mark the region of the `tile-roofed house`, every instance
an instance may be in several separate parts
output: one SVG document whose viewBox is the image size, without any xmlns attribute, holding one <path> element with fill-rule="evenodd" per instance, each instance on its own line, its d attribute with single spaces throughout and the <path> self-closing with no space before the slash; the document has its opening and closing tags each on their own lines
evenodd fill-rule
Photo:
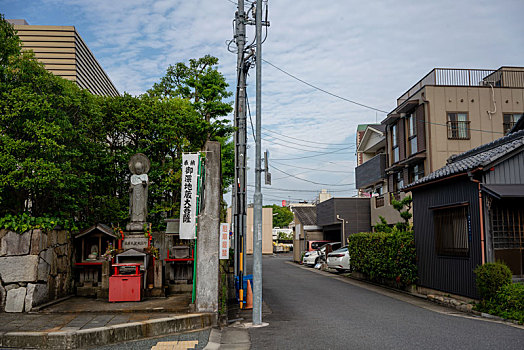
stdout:
<svg viewBox="0 0 524 350">
<path fill-rule="evenodd" d="M 524 220 L 524 124 L 520 121 L 509 135 L 449 158 L 445 166 L 410 184 L 405 189 L 412 192 L 413 200 L 413 218 L 419 277 L 419 284 L 425 287 L 470 297 L 478 297 L 473 270 L 478 266 L 487 262 L 502 261 L 510 268 L 514 276 L 520 278 L 524 277 L 524 232 L 521 227 Z"/>
<path fill-rule="evenodd" d="M 317 226 L 317 214 L 315 205 L 311 204 L 312 205 L 298 206 L 293 206 L 292 211 L 294 215 L 294 223 L 295 223 L 293 235 L 293 243 L 294 261 L 300 262 L 302 253 L 306 251 L 306 242 L 312 240 L 324 240 L 322 229 L 321 227 Z"/>
<path fill-rule="evenodd" d="M 308 207 L 296 207 L 292 210 L 296 216 L 303 225 L 316 225 L 316 207 L 312 206 Z"/>
<path fill-rule="evenodd" d="M 405 187 L 404 190 L 409 190 L 414 187 L 443 178 L 453 175 L 470 172 L 476 170 L 480 170 L 504 157 L 508 154 L 524 145 L 524 130 L 520 130 L 489 143 L 460 154 L 452 156 L 448 159 L 447 164 L 443 167 L 412 183 Z"/>
</svg>

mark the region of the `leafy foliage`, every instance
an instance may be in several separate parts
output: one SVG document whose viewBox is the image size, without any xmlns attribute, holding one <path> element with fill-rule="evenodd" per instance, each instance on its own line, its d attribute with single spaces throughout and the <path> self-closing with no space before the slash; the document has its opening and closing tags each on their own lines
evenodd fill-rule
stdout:
<svg viewBox="0 0 524 350">
<path fill-rule="evenodd" d="M 392 232 L 366 233 L 357 233 L 349 236 L 348 241 L 348 249 L 351 260 L 351 264 L 353 271 L 358 271 L 368 276 L 373 280 L 377 280 L 381 278 L 396 280 L 398 284 L 409 285 L 417 281 L 416 250 L 414 242 L 414 237 L 412 232 L 402 232 L 394 229 Z"/>
<path fill-rule="evenodd" d="M 176 64 L 148 94 L 136 97 L 126 94 L 116 97 L 99 97 L 79 88 L 76 84 L 51 74 L 36 60 L 31 52 L 21 52 L 20 41 L 11 25 L 4 21 L 0 19 L 0 215 L 4 226 L 18 230 L 54 222 L 75 222 L 77 226 L 103 222 L 118 225 L 129 218 L 129 175 L 128 162 L 132 154 L 140 152 L 146 154 L 151 161 L 149 196 L 149 219 L 157 230 L 163 223 L 163 217 L 178 215 L 181 178 L 181 153 L 199 151 L 210 137 L 219 141 L 225 146 L 222 152 L 226 186 L 231 183 L 234 171 L 233 159 L 234 149 L 230 139 L 231 128 L 223 117 L 231 111 L 231 105 L 223 100 L 231 95 L 224 78 L 217 70 L 218 59 L 210 56 L 190 61 L 190 65 Z"/>
<path fill-rule="evenodd" d="M 0 219 L 0 228 L 10 230 L 20 234 L 33 229 L 40 229 L 46 231 L 54 230 L 58 227 L 71 231 L 76 231 L 78 228 L 72 220 L 48 217 L 35 217 L 31 216 L 26 213 L 14 216 L 9 214 L 1 218 Z"/>
<path fill-rule="evenodd" d="M 287 207 L 283 207 L 273 204 L 274 205 L 263 206 L 266 208 L 272 208 L 273 210 L 273 227 L 279 227 L 281 228 L 288 227 L 289 223 L 293 220 L 294 216 L 290 209 Z"/>
<path fill-rule="evenodd" d="M 483 303 L 478 305 L 477 309 L 481 311 L 507 319 L 512 319 L 517 321 L 522 324 L 524 321 L 524 285 L 519 283 L 509 283 L 511 284 L 506 284 L 500 287 L 495 295 L 491 299 L 487 300 Z"/>
<path fill-rule="evenodd" d="M 476 285 L 481 298 L 484 300 L 489 300 L 495 297 L 500 288 L 506 285 L 511 284 L 512 278 L 511 270 L 502 262 L 494 262 L 492 263 L 487 263 L 483 265 L 479 265 L 474 271 L 476 275 Z"/>
</svg>

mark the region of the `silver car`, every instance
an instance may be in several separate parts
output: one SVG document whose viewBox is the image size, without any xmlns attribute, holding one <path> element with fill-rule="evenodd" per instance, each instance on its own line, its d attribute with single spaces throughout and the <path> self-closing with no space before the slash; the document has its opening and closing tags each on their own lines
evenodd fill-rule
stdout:
<svg viewBox="0 0 524 350">
<path fill-rule="evenodd" d="M 345 246 L 328 254 L 327 259 L 327 264 L 328 268 L 336 269 L 339 272 L 351 270 L 350 263 L 350 258 L 347 246 Z"/>
</svg>

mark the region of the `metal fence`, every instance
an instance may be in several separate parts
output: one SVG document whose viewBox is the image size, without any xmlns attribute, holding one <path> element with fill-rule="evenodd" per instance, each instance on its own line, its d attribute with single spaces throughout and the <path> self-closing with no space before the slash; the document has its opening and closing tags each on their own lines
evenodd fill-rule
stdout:
<svg viewBox="0 0 524 350">
<path fill-rule="evenodd" d="M 524 70 L 508 70 L 504 69 L 500 70 L 469 69 L 435 68 L 414 85 L 400 97 L 398 98 L 397 103 L 399 105 L 407 100 L 423 87 L 427 85 L 456 86 L 482 86 L 505 87 L 524 87 Z"/>
</svg>

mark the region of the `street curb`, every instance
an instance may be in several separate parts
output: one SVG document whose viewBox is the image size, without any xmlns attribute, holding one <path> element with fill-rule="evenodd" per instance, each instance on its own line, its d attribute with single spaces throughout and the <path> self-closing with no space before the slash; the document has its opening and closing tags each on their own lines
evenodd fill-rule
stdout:
<svg viewBox="0 0 524 350">
<path fill-rule="evenodd" d="M 198 314 L 182 315 L 131 323 L 82 330 L 70 331 L 42 332 L 8 332 L 0 334 L 0 347 L 14 348 L 63 349 L 74 349 L 108 345 L 114 343 L 159 336 L 206 328 L 216 326 L 217 322 L 216 314 L 212 313 L 202 313 Z"/>
<path fill-rule="evenodd" d="M 207 344 L 204 348 L 204 350 L 216 350 L 220 349 L 221 343 L 221 333 L 218 329 L 213 328 L 210 333 L 209 339 Z"/>
</svg>

